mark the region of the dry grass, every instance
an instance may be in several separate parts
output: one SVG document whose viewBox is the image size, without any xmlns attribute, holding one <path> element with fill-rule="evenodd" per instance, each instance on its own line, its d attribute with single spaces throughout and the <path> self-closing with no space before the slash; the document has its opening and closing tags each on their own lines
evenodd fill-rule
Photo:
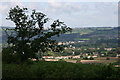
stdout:
<svg viewBox="0 0 120 80">
<path fill-rule="evenodd" d="M 115 60 L 82 60 L 80 61 L 84 64 L 91 63 L 102 63 L 107 64 L 112 63 L 117 61 Z"/>
</svg>

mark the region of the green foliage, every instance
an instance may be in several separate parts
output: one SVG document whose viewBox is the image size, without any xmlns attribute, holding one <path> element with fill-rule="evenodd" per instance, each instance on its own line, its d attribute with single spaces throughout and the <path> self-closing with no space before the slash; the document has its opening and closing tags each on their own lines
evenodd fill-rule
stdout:
<svg viewBox="0 0 120 80">
<path fill-rule="evenodd" d="M 74 52 L 70 49 L 66 49 L 66 51 L 65 49 L 61 55 L 72 55 L 73 53 Z"/>
<path fill-rule="evenodd" d="M 2 59 L 3 63 L 12 63 L 10 62 L 15 63 L 21 63 L 21 58 L 16 54 L 13 55 L 12 53 L 14 52 L 12 48 L 10 47 L 6 47 L 8 48 L 3 48 L 2 53 Z"/>
<path fill-rule="evenodd" d="M 59 62 L 67 62 L 63 59 L 59 59 Z"/>
<path fill-rule="evenodd" d="M 119 80 L 119 76 L 120 74 L 119 70 L 120 70 L 119 68 L 116 68 L 110 65 L 106 66 L 107 65 L 97 64 L 93 65 L 95 64 L 90 65 L 92 64 L 78 64 L 63 62 L 60 61 L 56 62 L 44 62 L 40 61 L 38 62 L 33 62 L 33 64 L 3 64 L 3 68 L 2 75 L 3 80 L 6 80 L 7 78 L 12 79 L 10 78 L 15 79 L 21 78 L 26 79 L 46 79 L 44 80 L 49 79 L 64 79 L 69 80 L 67 79 L 71 80 L 73 79 L 86 80 L 96 79 L 103 80 Z"/>
<path fill-rule="evenodd" d="M 82 63 L 80 61 L 82 60 L 78 59 L 77 59 L 76 63 Z"/>
<path fill-rule="evenodd" d="M 106 60 L 110 60 L 109 56 L 108 58 L 107 56 Z"/>
<path fill-rule="evenodd" d="M 72 59 L 72 57 L 68 57 L 68 59 Z"/>
<path fill-rule="evenodd" d="M 72 33 L 80 33 L 80 35 L 87 34 L 92 32 L 95 31 L 91 29 L 81 28 L 79 29 L 78 27 L 77 29 L 73 29 Z"/>
<path fill-rule="evenodd" d="M 94 60 L 94 58 L 92 57 L 90 57 L 90 60 Z"/>
<path fill-rule="evenodd" d="M 82 55 L 79 57 L 82 58 L 84 56 Z"/>
<path fill-rule="evenodd" d="M 84 60 L 88 60 L 88 57 L 83 57 Z"/>
<path fill-rule="evenodd" d="M 23 61 L 28 59 L 29 58 L 36 58 L 36 54 L 34 53 L 38 53 L 40 57 L 47 51 L 51 51 L 59 52 L 63 50 L 64 49 L 61 45 L 60 47 L 56 41 L 56 40 L 51 39 L 51 37 L 56 35 L 59 36 L 62 34 L 63 34 L 72 30 L 72 29 L 62 22 L 58 20 L 56 20 L 52 23 L 48 29 L 49 30 L 45 30 L 44 25 L 45 24 L 47 23 L 49 19 L 47 18 L 45 14 L 40 12 L 36 12 L 36 10 L 32 10 L 32 11 L 31 15 L 27 15 L 28 9 L 26 8 L 21 8 L 18 6 L 15 7 L 10 9 L 9 14 L 7 19 L 10 20 L 16 24 L 14 25 L 16 25 L 14 29 L 8 29 L 10 28 L 5 29 L 6 34 L 7 34 L 8 38 L 7 42 L 9 47 L 12 48 L 13 51 L 16 51 L 14 52 L 12 52 L 11 55 L 16 54 L 20 57 Z M 12 32 L 8 34 L 9 33 L 7 32 Z M 9 51 L 8 52 L 9 54 Z"/>
</svg>

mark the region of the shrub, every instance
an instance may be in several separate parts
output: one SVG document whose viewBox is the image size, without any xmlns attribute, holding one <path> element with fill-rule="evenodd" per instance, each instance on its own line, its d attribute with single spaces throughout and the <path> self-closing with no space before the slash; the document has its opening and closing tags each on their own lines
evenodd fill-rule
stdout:
<svg viewBox="0 0 120 80">
<path fill-rule="evenodd" d="M 67 62 L 63 59 L 59 59 L 59 62 Z"/>
<path fill-rule="evenodd" d="M 80 58 L 84 57 L 82 56 L 81 54 Z"/>
<path fill-rule="evenodd" d="M 94 58 L 92 57 L 90 57 L 90 60 L 94 60 Z"/>
<path fill-rule="evenodd" d="M 30 65 L 28 64 L 33 64 L 35 62 L 29 59 L 25 61 L 25 64 Z"/>
<path fill-rule="evenodd" d="M 21 63 L 22 62 L 20 58 L 19 59 L 18 55 L 7 54 L 3 54 L 2 57 L 2 61 L 5 63 Z"/>
<path fill-rule="evenodd" d="M 67 58 L 70 59 L 72 59 L 72 57 Z"/>
<path fill-rule="evenodd" d="M 85 57 L 82 59 L 87 60 L 88 60 L 88 57 Z"/>
<path fill-rule="evenodd" d="M 77 59 L 76 63 L 81 63 L 81 60 L 79 59 Z"/>
<path fill-rule="evenodd" d="M 110 60 L 109 56 L 108 58 L 107 56 L 106 60 Z"/>
<path fill-rule="evenodd" d="M 6 78 L 25 78 L 27 80 L 27 78 L 32 78 L 30 79 L 34 78 L 38 79 L 43 78 L 44 80 L 48 79 L 49 80 L 51 78 L 57 79 L 57 80 L 61 78 L 62 79 L 70 80 L 74 80 L 76 78 L 80 80 L 92 80 L 96 79 L 101 80 L 119 80 L 120 71 L 119 73 L 120 68 L 116 68 L 110 65 L 106 66 L 108 65 L 96 64 L 97 65 L 91 64 L 79 64 L 59 62 L 46 62 L 38 61 L 40 62 L 35 62 L 32 64 L 25 65 L 19 64 L 3 64 L 3 69 L 2 73 L 3 79 L 1 80 L 6 80 Z"/>
</svg>

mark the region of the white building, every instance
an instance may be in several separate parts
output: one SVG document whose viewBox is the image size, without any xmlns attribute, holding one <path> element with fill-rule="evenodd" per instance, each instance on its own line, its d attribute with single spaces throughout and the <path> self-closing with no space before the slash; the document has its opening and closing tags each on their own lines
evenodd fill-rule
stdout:
<svg viewBox="0 0 120 80">
<path fill-rule="evenodd" d="M 49 58 L 47 59 L 54 58 L 53 56 L 52 56 L 43 56 L 43 58 Z"/>
<path fill-rule="evenodd" d="M 77 56 L 72 56 L 72 58 L 80 58 L 80 55 L 75 55 Z"/>
</svg>

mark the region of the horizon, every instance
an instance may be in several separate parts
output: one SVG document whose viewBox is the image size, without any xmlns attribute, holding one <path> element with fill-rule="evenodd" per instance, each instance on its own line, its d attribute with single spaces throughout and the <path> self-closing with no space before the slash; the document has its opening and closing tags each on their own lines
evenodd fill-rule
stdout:
<svg viewBox="0 0 120 80">
<path fill-rule="evenodd" d="M 86 27 L 83 26 L 81 27 L 73 27 L 73 29 L 78 28 L 116 28 L 120 26 L 84 26 Z M 0 26 L 2 28 L 8 28 L 9 27 L 10 28 L 14 28 L 15 26 L 14 27 L 8 26 Z M 49 27 L 45 27 L 43 28 L 47 28 Z"/>
</svg>

